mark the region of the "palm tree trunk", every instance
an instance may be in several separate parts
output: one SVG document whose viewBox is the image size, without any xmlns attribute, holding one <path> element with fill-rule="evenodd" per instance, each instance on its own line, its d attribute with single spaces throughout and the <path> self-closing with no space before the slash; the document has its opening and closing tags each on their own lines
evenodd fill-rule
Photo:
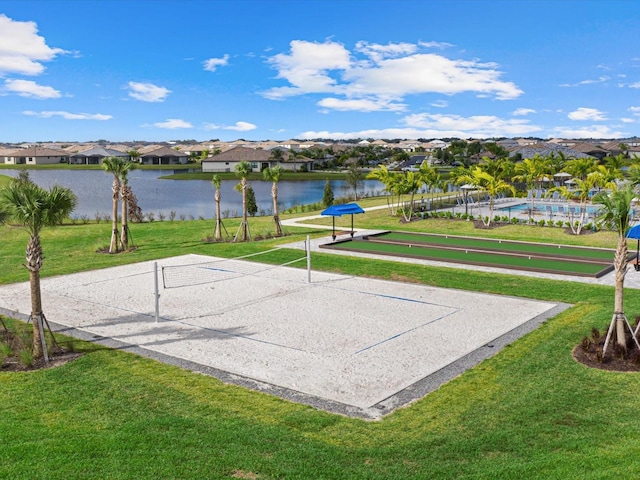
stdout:
<svg viewBox="0 0 640 480">
<path fill-rule="evenodd" d="M 41 332 L 42 320 L 42 301 L 40 283 L 40 270 L 42 266 L 43 256 L 39 235 L 34 234 L 30 236 L 26 251 L 26 267 L 29 271 L 31 302 L 31 316 L 33 327 L 33 342 L 32 340 L 34 358 L 39 358 L 43 356 L 45 346 L 41 345 L 43 337 Z"/>
<path fill-rule="evenodd" d="M 216 206 L 216 225 L 214 235 L 214 240 L 222 240 L 221 229 L 221 204 L 220 206 L 221 195 L 219 189 L 216 189 L 214 198 Z"/>
<path fill-rule="evenodd" d="M 121 214 L 122 220 L 120 240 L 121 246 L 123 250 L 127 250 L 129 245 L 128 232 L 128 201 L 129 189 L 128 185 L 122 183 L 121 186 Z"/>
<path fill-rule="evenodd" d="M 109 253 L 117 253 L 119 245 L 118 242 L 118 226 L 117 222 L 118 212 L 118 200 L 120 185 L 118 178 L 114 176 L 114 179 L 112 185 L 112 231 L 110 245 L 109 249 Z"/>
<path fill-rule="evenodd" d="M 278 194 L 278 190 L 277 183 L 273 182 L 272 186 L 272 190 L 273 210 L 274 214 L 275 234 L 278 238 L 283 235 L 282 228 L 279 218 L 278 206 L 277 204 Z"/>
<path fill-rule="evenodd" d="M 618 238 L 618 243 L 614 260 L 615 278 L 614 314 L 616 318 L 616 343 L 626 352 L 625 318 L 623 301 L 624 287 L 624 281 L 627 270 L 628 249 L 625 237 Z"/>
<path fill-rule="evenodd" d="M 242 187 L 241 186 L 242 192 L 242 215 L 241 236 L 241 240 L 246 242 L 247 238 L 247 213 L 246 190 L 246 180 L 247 179 L 243 178 L 241 183 Z"/>
</svg>

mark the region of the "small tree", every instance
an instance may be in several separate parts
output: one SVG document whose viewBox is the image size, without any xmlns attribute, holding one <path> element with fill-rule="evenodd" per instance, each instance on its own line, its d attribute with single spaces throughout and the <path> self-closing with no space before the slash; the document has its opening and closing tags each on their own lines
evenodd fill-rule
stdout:
<svg viewBox="0 0 640 480">
<path fill-rule="evenodd" d="M 247 185 L 246 190 L 246 204 L 247 214 L 254 217 L 258 211 L 258 206 L 256 200 L 255 193 L 251 185 Z"/>
<path fill-rule="evenodd" d="M 250 236 L 247 218 L 247 198 L 246 194 L 247 186 L 247 179 L 251 170 L 251 164 L 245 160 L 235 166 L 236 175 L 240 178 L 240 183 L 236 185 L 236 190 L 240 191 L 242 195 L 242 222 L 234 238 L 234 242 L 238 240 L 238 236 L 241 241 L 247 241 Z"/>
<path fill-rule="evenodd" d="M 127 250 L 129 247 L 129 229 L 128 225 L 129 211 L 129 199 L 131 198 L 132 194 L 131 188 L 128 182 L 128 172 L 136 167 L 136 165 L 130 162 L 126 162 L 123 166 L 120 174 L 121 178 L 120 190 L 121 206 L 121 229 L 120 242 L 123 250 Z"/>
<path fill-rule="evenodd" d="M 77 204 L 77 198 L 70 189 L 55 185 L 48 191 L 31 182 L 14 181 L 0 191 L 0 218 L 4 217 L 23 225 L 29 233 L 29 239 L 26 250 L 26 267 L 29 272 L 31 299 L 31 318 L 33 325 L 33 352 L 34 358 L 44 357 L 47 362 L 46 345 L 44 331 L 44 324 L 46 320 L 42 311 L 42 300 L 40 284 L 40 271 L 44 260 L 43 251 L 40 240 L 40 232 L 45 227 L 60 225 L 71 213 Z"/>
<path fill-rule="evenodd" d="M 334 203 L 334 193 L 329 180 L 327 179 L 326 179 L 324 188 L 323 193 L 323 198 L 322 203 L 325 208 L 328 207 L 332 206 Z"/>
<path fill-rule="evenodd" d="M 362 184 L 364 180 L 364 175 L 363 171 L 356 162 L 349 165 L 346 175 L 346 181 L 349 186 L 353 189 L 354 193 L 354 200 L 357 201 L 358 199 L 358 189 Z"/>
<path fill-rule="evenodd" d="M 118 200 L 121 188 L 121 176 L 123 171 L 128 163 L 127 161 L 119 157 L 106 157 L 103 161 L 102 166 L 105 171 L 113 175 L 112 190 L 112 228 L 111 239 L 109 247 L 109 253 L 117 253 L 119 249 L 118 220 Z"/>
<path fill-rule="evenodd" d="M 628 250 L 626 234 L 629 228 L 631 217 L 631 206 L 635 193 L 633 187 L 629 185 L 623 189 L 610 192 L 601 191 L 594 198 L 594 202 L 602 205 L 604 212 L 599 216 L 598 220 L 617 233 L 617 245 L 614 260 L 615 282 L 614 311 L 603 349 L 603 357 L 605 356 L 609 340 L 615 331 L 615 342 L 622 351 L 626 353 L 626 338 L 625 328 L 629 330 L 640 351 L 640 346 L 624 312 L 623 302 L 624 288 L 624 281 L 628 267 Z"/>
<path fill-rule="evenodd" d="M 221 232 L 223 227 L 222 223 L 221 212 L 221 191 L 220 193 L 221 181 L 222 181 L 220 176 L 216 174 L 212 178 L 212 184 L 215 188 L 215 192 L 214 197 L 216 213 L 216 225 L 214 233 L 214 239 L 218 241 L 222 239 L 222 234 Z"/>
<path fill-rule="evenodd" d="M 275 233 L 276 236 L 282 236 L 283 234 L 282 228 L 279 217 L 278 204 L 278 183 L 283 172 L 283 168 L 279 166 L 267 168 L 263 171 L 263 178 L 268 181 L 272 182 L 271 194 L 273 203 L 273 214 Z"/>
</svg>

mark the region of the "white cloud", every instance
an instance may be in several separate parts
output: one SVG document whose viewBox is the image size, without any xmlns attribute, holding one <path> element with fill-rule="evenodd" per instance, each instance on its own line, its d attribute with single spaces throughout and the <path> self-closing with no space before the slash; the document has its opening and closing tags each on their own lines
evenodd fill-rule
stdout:
<svg viewBox="0 0 640 480">
<path fill-rule="evenodd" d="M 373 44 L 363 41 L 356 42 L 355 51 L 362 53 L 373 60 L 377 62 L 385 58 L 389 58 L 412 54 L 417 50 L 417 46 L 415 44 L 405 43 L 390 43 L 386 45 L 377 44 Z"/>
<path fill-rule="evenodd" d="M 151 83 L 143 83 L 130 81 L 128 84 L 128 88 L 130 89 L 129 96 L 137 100 L 148 102 L 163 102 L 172 91 L 164 87 L 157 86 Z"/>
<path fill-rule="evenodd" d="M 41 118 L 50 118 L 58 116 L 63 118 L 67 120 L 95 120 L 102 121 L 109 120 L 113 118 L 111 115 L 99 114 L 77 113 L 72 113 L 64 111 L 45 111 L 37 112 L 28 110 L 21 112 L 25 115 L 31 116 L 35 116 Z"/>
<path fill-rule="evenodd" d="M 596 79 L 588 79 L 580 81 L 576 83 L 570 84 L 569 83 L 561 84 L 560 87 L 577 87 L 583 85 L 588 85 L 593 84 L 604 83 L 612 79 L 608 76 L 602 76 Z"/>
<path fill-rule="evenodd" d="M 634 107 L 629 107 L 629 109 L 628 109 L 632 114 L 636 115 L 640 115 L 640 106 L 632 106 Z"/>
<path fill-rule="evenodd" d="M 205 70 L 208 71 L 214 72 L 218 66 L 224 66 L 228 64 L 229 55 L 225 54 L 222 58 L 211 58 L 204 61 L 203 64 Z"/>
<path fill-rule="evenodd" d="M 637 120 L 633 118 L 621 118 L 620 121 L 624 123 L 636 123 Z"/>
<path fill-rule="evenodd" d="M 190 123 L 180 119 L 167 119 L 167 121 L 154 123 L 153 126 L 158 128 L 169 129 L 193 128 L 193 125 Z"/>
<path fill-rule="evenodd" d="M 326 98 L 319 101 L 318 105 L 325 108 L 341 111 L 358 111 L 362 112 L 383 111 L 404 111 L 407 105 L 394 103 L 384 99 L 348 99 Z"/>
<path fill-rule="evenodd" d="M 516 98 L 524 92 L 513 83 L 500 80 L 502 75 L 494 63 L 451 59 L 436 54 L 418 52 L 425 44 L 392 43 L 385 45 L 358 42 L 353 53 L 342 45 L 331 41 L 316 43 L 297 40 L 290 43 L 290 52 L 277 54 L 269 59 L 271 66 L 278 71 L 277 78 L 285 80 L 289 85 L 273 88 L 261 93 L 268 99 L 281 99 L 297 95 L 325 93 L 341 97 L 341 101 L 326 99 L 322 101 L 343 110 L 347 107 L 361 105 L 363 111 L 371 111 L 372 105 L 393 106 L 392 110 L 398 110 L 405 96 L 429 93 L 439 93 L 449 95 L 466 92 L 470 92 L 503 100 Z"/>
<path fill-rule="evenodd" d="M 607 120 L 606 115 L 602 112 L 596 109 L 583 107 L 581 107 L 576 110 L 568 114 L 568 118 L 572 120 L 581 121 L 600 121 Z"/>
<path fill-rule="evenodd" d="M 512 114 L 512 115 L 517 116 L 525 116 L 532 113 L 537 113 L 536 110 L 528 108 L 517 108 Z"/>
<path fill-rule="evenodd" d="M 433 101 L 430 105 L 433 107 L 438 108 L 445 108 L 448 106 L 448 102 L 444 100 L 438 100 L 434 102 Z"/>
<path fill-rule="evenodd" d="M 437 48 L 442 49 L 452 47 L 455 45 L 445 42 L 440 42 L 432 41 L 430 42 L 419 42 L 419 46 L 426 48 Z"/>
<path fill-rule="evenodd" d="M 550 136 L 565 138 L 622 138 L 628 135 L 625 132 L 615 131 L 608 126 L 604 125 L 592 125 L 579 128 L 567 127 L 557 127 L 553 129 L 554 134 Z"/>
<path fill-rule="evenodd" d="M 629 88 L 640 89 L 640 82 L 634 82 L 636 83 L 628 84 Z"/>
<path fill-rule="evenodd" d="M 41 62 L 51 61 L 58 55 L 70 53 L 62 49 L 49 47 L 42 36 L 38 35 L 38 29 L 35 22 L 27 22 L 15 21 L 0 13 L 0 77 L 7 73 L 14 73 L 26 75 L 39 75 L 45 70 Z"/>
<path fill-rule="evenodd" d="M 540 132 L 542 128 L 536 125 L 529 124 L 527 120 L 503 119 L 493 116 L 478 116 L 464 117 L 456 115 L 444 115 L 416 114 L 407 116 L 403 120 L 405 126 L 401 127 L 381 129 L 373 129 L 349 132 L 309 131 L 298 134 L 295 138 L 324 138 L 343 139 L 366 138 L 409 138 L 413 139 L 434 137 L 482 138 L 506 136 L 517 136 L 528 135 Z"/>
<path fill-rule="evenodd" d="M 216 130 L 220 129 L 225 130 L 239 131 L 241 132 L 254 130 L 258 127 L 256 125 L 251 123 L 242 121 L 239 121 L 234 124 L 226 126 L 208 123 L 205 124 L 204 127 L 206 130 Z"/>
<path fill-rule="evenodd" d="M 30 98 L 43 99 L 60 98 L 61 96 L 60 92 L 49 86 L 40 85 L 33 81 L 25 80 L 17 80 L 7 79 L 5 82 L 5 90 L 16 93 L 20 96 Z"/>
</svg>

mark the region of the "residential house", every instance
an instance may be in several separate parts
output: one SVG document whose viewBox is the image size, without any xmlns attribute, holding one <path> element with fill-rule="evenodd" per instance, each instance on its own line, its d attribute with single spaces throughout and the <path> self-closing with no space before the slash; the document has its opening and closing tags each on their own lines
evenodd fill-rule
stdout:
<svg viewBox="0 0 640 480">
<path fill-rule="evenodd" d="M 293 171 L 300 170 L 313 170 L 314 160 L 309 158 L 293 154 L 280 147 L 276 147 L 283 151 L 282 160 L 276 160 L 273 156 L 273 149 L 269 150 L 249 148 L 238 146 L 203 160 L 202 161 L 202 172 L 234 172 L 237 165 L 241 162 L 245 161 L 250 163 L 252 172 L 260 172 L 265 169 L 280 166 L 284 169 Z"/>
<path fill-rule="evenodd" d="M 69 156 L 69 164 L 98 165 L 102 164 L 104 158 L 111 157 L 117 157 L 129 159 L 129 155 L 121 151 L 113 149 L 101 147 L 95 147 L 73 154 Z"/>
<path fill-rule="evenodd" d="M 4 157 L 4 163 L 16 165 L 21 164 L 34 165 L 66 163 L 69 159 L 68 154 L 64 151 L 35 146 L 31 146 L 27 148 L 20 148 L 6 153 Z"/>
<path fill-rule="evenodd" d="M 140 154 L 139 159 L 141 164 L 146 165 L 169 165 L 186 164 L 189 160 L 189 156 L 185 153 L 165 146 L 161 146 Z"/>
</svg>

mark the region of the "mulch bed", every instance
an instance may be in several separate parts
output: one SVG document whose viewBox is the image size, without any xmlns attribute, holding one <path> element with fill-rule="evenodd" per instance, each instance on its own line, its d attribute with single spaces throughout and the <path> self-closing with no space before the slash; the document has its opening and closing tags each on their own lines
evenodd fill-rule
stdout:
<svg viewBox="0 0 640 480">
<path fill-rule="evenodd" d="M 575 360 L 591 368 L 595 368 L 603 370 L 621 372 L 640 372 L 640 352 L 631 338 L 628 342 L 626 355 L 623 355 L 619 348 L 615 348 L 613 337 L 609 342 L 606 358 L 602 359 L 602 352 L 606 336 L 606 331 L 601 336 L 599 331 L 594 329 L 590 336 L 584 338 L 582 342 L 574 348 L 572 355 Z"/>
<path fill-rule="evenodd" d="M 0 372 L 27 372 L 58 367 L 76 359 L 83 355 L 84 353 L 68 351 L 62 348 L 61 348 L 49 353 L 49 362 L 46 364 L 43 358 L 35 360 L 31 365 L 27 366 L 22 363 L 18 357 L 12 356 L 5 358 L 0 367 Z"/>
</svg>

